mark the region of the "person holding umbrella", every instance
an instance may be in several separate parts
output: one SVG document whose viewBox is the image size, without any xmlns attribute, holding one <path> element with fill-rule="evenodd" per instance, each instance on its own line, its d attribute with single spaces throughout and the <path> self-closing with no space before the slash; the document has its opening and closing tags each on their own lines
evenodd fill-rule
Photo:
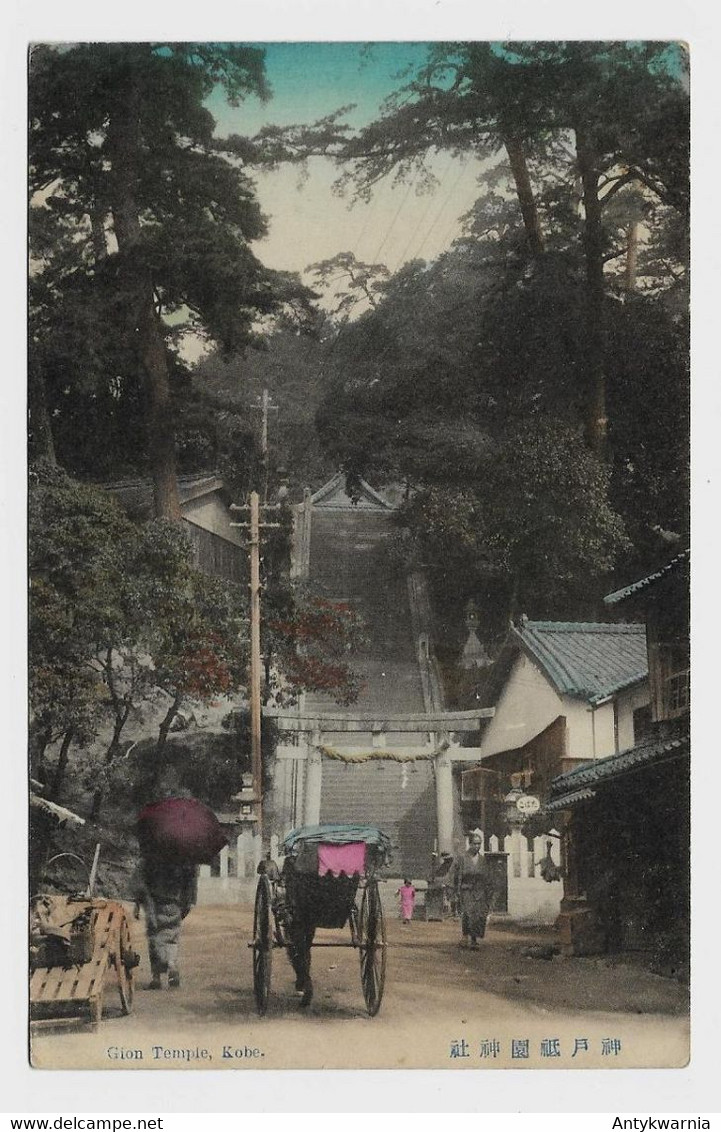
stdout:
<svg viewBox="0 0 721 1132">
<path fill-rule="evenodd" d="M 144 911 L 152 978 L 147 989 L 161 989 L 163 975 L 167 974 L 168 988 L 180 986 L 179 948 L 182 923 L 197 900 L 197 885 L 196 866 L 186 862 L 176 862 L 164 858 L 151 849 L 149 853 L 141 844 L 141 856 L 139 883 L 136 890 L 136 916 L 141 905 Z"/>
<path fill-rule="evenodd" d="M 138 834 L 140 857 L 135 894 L 137 917 L 140 905 L 144 909 L 152 978 L 147 989 L 161 989 L 163 976 L 167 974 L 168 987 L 180 987 L 179 950 L 182 923 L 197 900 L 197 865 L 211 860 L 227 842 L 215 815 L 203 803 L 191 798 L 172 797 L 146 807 L 138 817 Z"/>
</svg>

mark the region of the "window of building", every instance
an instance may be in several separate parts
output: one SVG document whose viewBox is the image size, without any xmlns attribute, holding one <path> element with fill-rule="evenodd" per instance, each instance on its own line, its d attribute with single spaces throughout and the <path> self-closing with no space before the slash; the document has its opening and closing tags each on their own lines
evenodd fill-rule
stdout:
<svg viewBox="0 0 721 1132">
<path fill-rule="evenodd" d="M 677 716 L 688 710 L 690 705 L 690 666 L 689 647 L 685 644 L 671 646 L 667 648 L 664 659 L 665 676 L 663 694 L 665 716 L 670 717 Z"/>
<path fill-rule="evenodd" d="M 688 709 L 690 704 L 690 670 L 686 669 L 667 678 L 666 685 L 666 707 L 669 715 L 676 715 Z"/>
<path fill-rule="evenodd" d="M 634 744 L 638 744 L 641 740 L 647 736 L 651 727 L 652 718 L 651 705 L 649 704 L 638 708 L 633 711 L 633 732 Z"/>
</svg>

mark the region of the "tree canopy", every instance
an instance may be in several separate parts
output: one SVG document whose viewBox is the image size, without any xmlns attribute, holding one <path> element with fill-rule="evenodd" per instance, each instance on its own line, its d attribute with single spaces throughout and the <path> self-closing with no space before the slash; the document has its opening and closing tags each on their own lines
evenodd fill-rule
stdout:
<svg viewBox="0 0 721 1132">
<path fill-rule="evenodd" d="M 52 465 L 39 465 L 32 473 L 30 497 L 30 696 L 33 760 L 40 771 L 46 750 L 58 738 L 84 746 L 101 730 L 110 735 L 106 763 L 117 758 L 122 731 L 145 701 L 157 704 L 161 719 L 157 747 L 162 748 L 171 724 L 185 701 L 206 702 L 240 688 L 248 659 L 239 641 L 239 623 L 245 609 L 241 587 L 225 585 L 194 570 L 187 534 L 174 523 L 162 519 L 136 527 L 105 491 L 78 483 Z"/>
<path fill-rule="evenodd" d="M 465 236 L 433 263 L 409 263 L 383 284 L 371 309 L 339 330 L 329 368 L 328 394 L 317 415 L 321 438 L 354 483 L 362 475 L 406 483 L 410 499 L 404 513 L 422 559 L 464 601 L 489 573 L 502 580 L 509 604 L 552 616 L 574 610 L 594 609 L 593 577 L 600 587 L 615 564 L 648 562 L 658 550 L 659 529 L 683 538 L 688 528 L 688 367 L 687 310 L 688 107 L 683 50 L 674 44 L 609 43 L 434 44 L 426 65 L 390 98 L 381 117 L 354 135 L 320 123 L 318 140 L 343 163 L 342 186 L 367 195 L 381 177 L 432 178 L 427 159 L 437 149 L 486 157 L 479 200 L 466 218 Z M 299 133 L 291 140 L 298 154 L 303 146 Z"/>
<path fill-rule="evenodd" d="M 111 450 L 130 467 L 149 466 L 154 479 L 156 514 L 177 518 L 176 403 L 183 391 L 183 366 L 173 351 L 168 319 L 182 315 L 226 350 L 242 350 L 253 337 L 257 318 L 282 310 L 307 310 L 307 293 L 292 277 L 266 270 L 251 248 L 267 229 L 238 139 L 227 150 L 214 137 L 214 121 L 203 100 L 219 85 L 234 104 L 248 97 L 267 98 L 262 49 L 230 44 L 99 43 L 33 49 L 30 72 L 30 151 L 33 278 L 31 289 L 31 435 L 37 449 L 52 457 L 52 441 L 66 460 L 72 451 L 71 436 L 87 411 L 95 428 L 81 428 L 79 440 L 86 453 L 82 473 Z"/>
</svg>

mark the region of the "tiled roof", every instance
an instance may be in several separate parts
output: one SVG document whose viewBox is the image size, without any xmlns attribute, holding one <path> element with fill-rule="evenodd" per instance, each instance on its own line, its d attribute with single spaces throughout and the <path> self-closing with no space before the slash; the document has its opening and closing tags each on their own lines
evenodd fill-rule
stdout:
<svg viewBox="0 0 721 1132">
<path fill-rule="evenodd" d="M 644 589 L 654 584 L 669 574 L 676 571 L 690 560 L 690 551 L 686 550 L 655 572 L 625 587 L 605 596 L 604 602 L 608 604 L 615 604 Z"/>
<path fill-rule="evenodd" d="M 549 812 L 568 808 L 579 802 L 592 799 L 598 787 L 633 771 L 673 759 L 689 753 L 689 738 L 686 734 L 673 737 L 650 739 L 615 755 L 585 764 L 554 779 L 551 784 L 549 801 L 544 809 Z"/>
<path fill-rule="evenodd" d="M 588 788 L 584 788 L 564 795 L 561 799 L 552 801 L 546 804 L 544 810 L 548 812 L 553 812 L 570 807 L 579 802 L 591 800 L 595 797 L 595 791 Z"/>
<path fill-rule="evenodd" d="M 586 699 L 590 702 L 598 702 L 648 676 L 645 626 L 640 624 L 613 624 L 570 622 L 526 621 L 512 631 L 512 637 L 541 667 L 560 693 Z"/>
<path fill-rule="evenodd" d="M 358 498 L 353 498 L 346 492 L 346 476 L 341 472 L 337 472 L 330 480 L 312 495 L 311 500 L 314 507 L 319 507 L 346 511 L 371 510 L 390 511 L 394 509 L 392 504 L 385 499 L 364 480 L 358 481 Z"/>
<path fill-rule="evenodd" d="M 150 479 L 133 479 L 101 484 L 105 489 L 113 494 L 131 515 L 142 516 L 151 512 L 153 501 L 153 486 Z M 222 481 L 215 473 L 202 473 L 178 477 L 178 489 L 181 505 L 200 496 L 219 490 L 224 486 Z"/>
</svg>

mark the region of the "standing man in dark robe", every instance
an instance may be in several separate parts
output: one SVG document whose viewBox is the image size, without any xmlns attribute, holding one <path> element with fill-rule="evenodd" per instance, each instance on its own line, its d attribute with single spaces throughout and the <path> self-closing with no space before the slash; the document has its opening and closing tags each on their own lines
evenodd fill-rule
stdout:
<svg viewBox="0 0 721 1132">
<path fill-rule="evenodd" d="M 179 949 L 182 923 L 197 900 L 197 870 L 194 864 L 167 858 L 141 839 L 141 855 L 134 894 L 137 906 L 144 907 L 151 971 L 151 980 L 147 989 L 161 989 L 163 975 L 167 975 L 169 988 L 180 986 Z"/>
<path fill-rule="evenodd" d="M 470 949 L 478 950 L 478 939 L 484 937 L 487 917 L 489 912 L 492 892 L 490 872 L 484 855 L 480 852 L 482 844 L 482 835 L 478 832 L 471 833 L 469 849 L 456 861 L 455 886 L 461 917 L 462 939 L 459 946 L 466 947 L 470 936 Z"/>
</svg>

